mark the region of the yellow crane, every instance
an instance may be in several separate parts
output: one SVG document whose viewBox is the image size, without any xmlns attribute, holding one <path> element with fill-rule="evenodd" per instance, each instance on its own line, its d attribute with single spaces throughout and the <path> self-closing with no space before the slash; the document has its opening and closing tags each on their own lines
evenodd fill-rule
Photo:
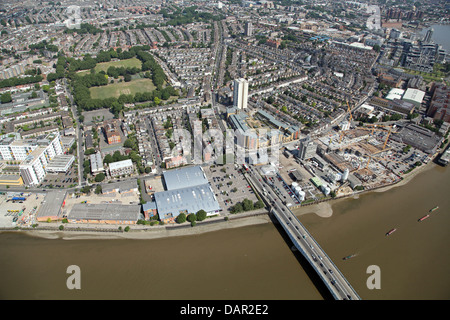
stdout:
<svg viewBox="0 0 450 320">
<path fill-rule="evenodd" d="M 349 125 L 351 125 L 351 122 L 353 118 L 352 117 L 351 109 L 349 104 L 348 101 L 349 100 L 346 100 L 347 106 L 347 112 L 349 116 Z M 340 134 L 339 143 L 341 143 L 344 133 L 345 130 L 342 130 Z"/>
<path fill-rule="evenodd" d="M 368 126 L 371 126 L 371 135 L 373 134 L 374 130 L 378 130 L 385 131 L 388 129 L 379 129 L 379 127 L 384 128 L 389 128 L 384 144 L 382 150 L 383 151 L 385 150 L 389 137 L 392 131 L 393 127 L 392 125 L 386 125 L 372 124 L 368 124 Z"/>
</svg>

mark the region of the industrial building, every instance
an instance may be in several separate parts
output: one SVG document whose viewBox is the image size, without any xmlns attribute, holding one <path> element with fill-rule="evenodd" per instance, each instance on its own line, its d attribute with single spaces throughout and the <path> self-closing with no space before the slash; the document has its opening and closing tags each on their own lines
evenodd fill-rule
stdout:
<svg viewBox="0 0 450 320">
<path fill-rule="evenodd" d="M 110 224 L 136 224 L 141 217 L 141 205 L 125 205 L 112 203 L 100 204 L 80 203 L 82 204 L 75 204 L 67 217 L 68 221 L 71 223 L 87 223 Z"/>
<path fill-rule="evenodd" d="M 209 216 L 219 213 L 221 209 L 219 204 L 202 168 L 199 166 L 193 166 L 173 170 L 165 171 L 163 175 L 166 191 L 154 192 L 154 205 L 147 204 L 143 209 L 145 214 L 150 217 L 156 207 L 157 212 L 160 220 L 166 223 L 174 223 L 176 218 L 181 213 L 189 214 L 197 212 L 204 209 Z"/>
<path fill-rule="evenodd" d="M 163 176 L 166 190 L 174 190 L 182 188 L 191 187 L 197 186 L 209 183 L 203 170 L 201 166 L 192 166 L 190 167 L 180 168 L 172 170 L 164 171 Z"/>
<path fill-rule="evenodd" d="M 48 219 L 53 220 L 58 220 L 62 219 L 62 211 L 65 204 L 65 200 L 67 192 L 66 190 L 54 190 L 46 193 L 44 200 L 37 213 L 36 217 L 37 221 L 47 221 Z"/>
<path fill-rule="evenodd" d="M 102 186 L 102 194 L 109 194 L 116 193 L 125 194 L 134 192 L 138 192 L 138 188 L 137 181 L 136 179 L 127 179 L 127 180 L 116 182 L 104 184 Z"/>
<path fill-rule="evenodd" d="M 403 143 L 409 145 L 422 151 L 429 154 L 434 154 L 440 145 L 443 138 L 437 136 L 436 134 L 429 130 L 420 126 L 413 124 L 408 124 L 398 131 L 398 132 L 391 135 L 391 139 L 397 142 Z"/>
<path fill-rule="evenodd" d="M 422 102 L 425 95 L 425 93 L 424 91 L 412 88 L 408 88 L 403 95 L 402 100 L 412 103 L 416 108 L 419 108 Z"/>
</svg>

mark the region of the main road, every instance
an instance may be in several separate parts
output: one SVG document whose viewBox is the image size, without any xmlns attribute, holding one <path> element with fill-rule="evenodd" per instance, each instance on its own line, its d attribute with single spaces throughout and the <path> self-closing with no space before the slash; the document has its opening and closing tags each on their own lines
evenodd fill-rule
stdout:
<svg viewBox="0 0 450 320">
<path fill-rule="evenodd" d="M 333 262 L 326 254 L 316 241 L 287 206 L 283 204 L 281 200 L 276 194 L 271 187 L 261 176 L 255 168 L 250 168 L 246 175 L 248 179 L 256 190 L 264 200 L 270 209 L 270 212 L 274 215 L 288 235 L 295 246 L 312 266 L 331 293 L 336 300 L 361 300 L 359 296 Z"/>
</svg>

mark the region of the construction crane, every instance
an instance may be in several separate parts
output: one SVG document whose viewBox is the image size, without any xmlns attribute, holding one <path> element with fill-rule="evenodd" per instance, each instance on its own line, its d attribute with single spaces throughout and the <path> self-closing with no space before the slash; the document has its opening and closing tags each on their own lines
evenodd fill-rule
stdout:
<svg viewBox="0 0 450 320">
<path fill-rule="evenodd" d="M 371 135 L 373 134 L 374 130 L 380 130 L 384 131 L 387 129 L 377 129 L 378 127 L 385 128 L 389 128 L 384 144 L 382 150 L 385 150 L 390 134 L 392 133 L 393 127 L 392 125 L 386 125 L 372 124 L 368 124 L 368 126 L 372 126 L 372 130 Z"/>
<path fill-rule="evenodd" d="M 346 100 L 347 106 L 347 112 L 349 116 L 349 128 L 351 124 L 352 119 L 353 120 L 350 106 L 349 105 L 348 100 Z M 347 130 L 342 130 L 340 134 L 339 143 L 341 143 L 344 133 L 344 131 L 345 131 Z"/>
<path fill-rule="evenodd" d="M 348 106 L 347 111 L 349 115 L 349 121 L 351 124 L 352 119 L 352 115 L 350 106 L 349 105 L 348 100 L 346 100 L 347 106 L 347 108 Z"/>
</svg>

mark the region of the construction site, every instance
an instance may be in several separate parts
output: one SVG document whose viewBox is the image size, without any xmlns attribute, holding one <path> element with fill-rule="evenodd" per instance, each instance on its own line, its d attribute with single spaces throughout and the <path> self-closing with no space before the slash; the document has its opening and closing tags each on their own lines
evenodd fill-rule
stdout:
<svg viewBox="0 0 450 320">
<path fill-rule="evenodd" d="M 398 136 L 402 129 L 403 125 L 391 124 L 371 124 L 367 123 L 351 128 L 352 120 L 350 106 L 348 112 L 348 119 L 344 120 L 336 127 L 321 137 L 314 139 L 314 143 L 317 145 L 315 154 L 306 159 L 295 156 L 296 163 L 289 165 L 289 161 L 280 161 L 284 169 L 280 169 L 280 173 L 286 181 L 292 185 L 298 186 L 299 183 L 308 188 L 307 199 L 317 200 L 329 196 L 337 197 L 351 194 L 356 190 L 368 190 L 392 184 L 402 179 L 402 176 L 408 173 L 416 167 L 428 162 L 432 156 L 423 148 L 418 148 L 414 145 L 407 144 L 394 138 Z M 301 182 L 296 181 L 293 170 L 301 174 L 303 178 Z M 315 188 L 315 193 L 310 189 L 312 184 Z"/>
</svg>

